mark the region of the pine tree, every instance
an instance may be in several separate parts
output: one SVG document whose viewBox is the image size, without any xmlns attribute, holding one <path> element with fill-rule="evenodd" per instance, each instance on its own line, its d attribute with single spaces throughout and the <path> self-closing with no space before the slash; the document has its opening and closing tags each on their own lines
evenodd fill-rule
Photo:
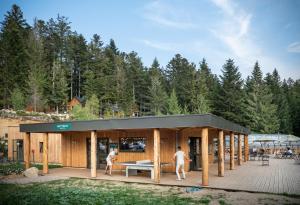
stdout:
<svg viewBox="0 0 300 205">
<path fill-rule="evenodd" d="M 163 89 L 163 88 L 160 81 L 158 76 L 153 76 L 151 79 L 151 87 L 149 88 L 150 98 L 150 105 L 151 113 L 155 115 L 160 115 L 164 112 L 165 108 L 165 104 L 167 97 L 167 95 Z"/>
<path fill-rule="evenodd" d="M 238 123 L 244 124 L 242 115 L 243 103 L 244 94 L 242 89 L 243 81 L 237 67 L 234 65 L 234 61 L 232 59 L 228 59 L 224 65 L 222 71 L 223 75 L 220 76 L 221 80 L 221 87 L 220 87 L 218 99 L 216 103 L 216 112 L 221 116 L 228 120 Z"/>
<path fill-rule="evenodd" d="M 170 96 L 168 100 L 167 113 L 167 114 L 172 115 L 179 114 L 181 113 L 181 109 L 179 105 L 175 89 L 173 89 Z"/>
<path fill-rule="evenodd" d="M 85 108 L 86 108 L 88 112 L 91 117 L 91 119 L 94 118 L 92 119 L 98 118 L 99 114 L 99 107 L 100 109 L 99 101 L 96 95 L 94 94 L 86 101 Z"/>
<path fill-rule="evenodd" d="M 257 61 L 252 72 L 252 76 L 247 78 L 247 82 L 245 87 L 246 93 L 244 108 L 243 108 L 245 120 L 246 125 L 250 127 L 254 132 L 265 133 L 274 133 L 278 131 L 277 105 L 273 101 L 273 95 L 270 91 L 268 87 L 263 80 L 263 74 Z"/>
<path fill-rule="evenodd" d="M 39 34 L 37 26 L 37 22 L 35 19 L 35 25 L 33 29 L 30 33 L 29 41 L 30 59 L 30 67 L 28 81 L 28 88 L 29 88 L 28 92 L 30 96 L 30 104 L 32 105 L 33 109 L 36 113 L 37 110 L 42 110 L 46 102 L 44 98 L 44 89 L 46 85 L 46 80 L 45 82 L 46 77 L 44 68 L 43 59 L 43 46 Z"/>
<path fill-rule="evenodd" d="M 14 110 L 23 110 L 25 107 L 25 99 L 24 95 L 21 90 L 22 89 L 16 88 L 15 87 L 11 95 L 11 99 Z"/>
<path fill-rule="evenodd" d="M 173 90 L 174 88 L 176 92 L 178 97 L 178 101 L 181 107 L 185 105 L 187 105 L 189 111 L 193 110 L 192 98 L 193 100 L 193 95 L 195 92 L 195 74 L 196 72 L 195 65 L 191 63 L 189 63 L 187 59 L 182 57 L 180 54 L 176 54 L 167 65 L 167 77 L 170 85 L 170 89 L 168 90 Z"/>
<path fill-rule="evenodd" d="M 27 89 L 28 69 L 29 65 L 28 60 L 28 45 L 27 47 L 28 33 L 30 28 L 23 17 L 23 14 L 21 10 L 15 3 L 12 7 L 11 11 L 7 12 L 3 21 L 2 24 L 0 36 L 0 67 L 1 71 L 0 80 L 0 100 L 1 98 L 0 105 L 8 108 L 11 104 L 9 100 L 12 92 L 14 88 L 18 87 L 25 95 Z"/>
</svg>

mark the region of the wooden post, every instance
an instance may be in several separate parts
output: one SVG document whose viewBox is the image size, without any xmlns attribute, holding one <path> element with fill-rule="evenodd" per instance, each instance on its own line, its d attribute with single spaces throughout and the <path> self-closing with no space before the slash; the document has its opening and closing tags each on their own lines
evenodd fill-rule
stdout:
<svg viewBox="0 0 300 205">
<path fill-rule="evenodd" d="M 97 159 L 97 151 L 96 146 L 97 144 L 96 131 L 91 131 L 91 177 L 96 177 L 97 175 L 96 171 L 97 165 L 96 161 Z"/>
<path fill-rule="evenodd" d="M 24 155 L 25 169 L 31 168 L 30 167 L 30 143 L 31 145 L 30 138 L 30 133 L 28 132 L 26 132 L 24 136 Z"/>
<path fill-rule="evenodd" d="M 224 175 L 224 146 L 223 139 L 224 139 L 223 135 L 223 131 L 221 130 L 219 130 L 218 141 L 218 175 L 219 177 L 223 177 Z"/>
<path fill-rule="evenodd" d="M 208 128 L 203 128 L 201 131 L 201 139 L 202 157 L 202 185 L 204 186 L 208 186 Z"/>
<path fill-rule="evenodd" d="M 248 135 L 244 135 L 244 162 L 248 161 L 249 160 L 248 156 L 249 158 L 249 152 L 248 139 Z"/>
<path fill-rule="evenodd" d="M 242 147 L 241 138 L 241 134 L 238 134 L 238 165 L 241 165 L 242 163 Z"/>
<path fill-rule="evenodd" d="M 224 146 L 224 150 L 223 148 L 224 152 L 223 150 L 224 154 L 224 161 L 225 163 L 226 151 L 226 134 L 225 136 L 223 131 L 224 138 L 223 136 L 224 142 L 223 140 Z"/>
<path fill-rule="evenodd" d="M 232 131 L 230 134 L 230 170 L 233 170 L 234 168 L 234 134 Z"/>
<path fill-rule="evenodd" d="M 154 129 L 153 133 L 154 141 L 154 179 L 156 183 L 160 183 L 160 174 L 161 172 L 160 167 L 161 169 L 160 162 L 160 130 L 158 129 Z"/>
<path fill-rule="evenodd" d="M 43 136 L 43 174 L 48 174 L 48 133 L 44 133 Z"/>
</svg>

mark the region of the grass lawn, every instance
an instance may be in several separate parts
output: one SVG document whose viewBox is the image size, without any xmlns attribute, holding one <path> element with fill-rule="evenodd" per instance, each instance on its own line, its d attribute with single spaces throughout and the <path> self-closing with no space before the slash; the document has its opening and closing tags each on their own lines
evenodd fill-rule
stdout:
<svg viewBox="0 0 300 205">
<path fill-rule="evenodd" d="M 40 183 L 24 185 L 0 184 L 0 204 L 10 204 L 14 205 L 19 204 L 104 204 L 123 205 L 127 204 L 129 205 L 136 204 L 134 205 L 161 204 L 161 205 L 168 204 L 209 204 L 210 198 L 205 196 L 196 199 L 189 197 L 184 197 L 179 195 L 172 191 L 166 189 L 165 191 L 157 191 L 154 189 L 139 188 L 128 184 L 121 184 L 123 185 L 108 182 L 83 179 L 69 179 L 67 180 L 59 180 L 46 183 Z"/>
</svg>

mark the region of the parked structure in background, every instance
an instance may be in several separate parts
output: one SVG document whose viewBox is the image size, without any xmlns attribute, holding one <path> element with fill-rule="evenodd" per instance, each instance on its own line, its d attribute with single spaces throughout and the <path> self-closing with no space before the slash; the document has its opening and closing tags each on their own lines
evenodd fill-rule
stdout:
<svg viewBox="0 0 300 205">
<path fill-rule="evenodd" d="M 292 149 L 295 153 L 300 153 L 300 137 L 294 136 L 295 135 L 281 134 L 250 134 L 249 137 L 249 146 L 252 148 L 263 148 L 265 149 L 267 153 L 272 154 L 278 150 L 283 150 L 288 148 Z"/>
</svg>

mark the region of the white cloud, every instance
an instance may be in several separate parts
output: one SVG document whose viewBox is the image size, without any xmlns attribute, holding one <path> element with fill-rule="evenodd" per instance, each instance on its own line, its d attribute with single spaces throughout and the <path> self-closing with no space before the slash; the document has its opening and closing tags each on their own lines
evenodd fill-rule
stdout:
<svg viewBox="0 0 300 205">
<path fill-rule="evenodd" d="M 181 9 L 175 8 L 170 5 L 163 3 L 160 1 L 155 1 L 148 4 L 144 7 L 144 11 L 143 16 L 146 19 L 158 25 L 165 27 L 167 27 L 179 29 L 188 29 L 197 28 L 197 25 L 192 22 L 188 12 L 185 11 Z"/>
<path fill-rule="evenodd" d="M 149 40 L 142 40 L 141 42 L 147 46 L 150 47 L 160 50 L 167 51 L 176 51 L 177 49 L 180 45 L 178 44 L 162 42 L 153 41 Z"/>
<path fill-rule="evenodd" d="M 300 42 L 294 42 L 290 44 L 289 44 L 287 48 L 288 53 L 289 52 L 296 53 L 300 53 Z"/>
<path fill-rule="evenodd" d="M 263 50 L 251 32 L 251 26 L 252 14 L 248 12 L 241 8 L 237 5 L 228 0 L 211 0 L 223 13 L 223 17 L 219 24 L 211 30 L 215 37 L 221 40 L 228 48 L 231 52 L 231 57 L 235 59 L 240 68 L 244 76 L 250 74 L 252 67 L 253 69 L 254 62 L 258 60 L 262 67 L 264 73 L 272 71 L 275 67 L 284 69 L 286 66 L 279 60 L 270 56 L 265 54 Z"/>
</svg>

